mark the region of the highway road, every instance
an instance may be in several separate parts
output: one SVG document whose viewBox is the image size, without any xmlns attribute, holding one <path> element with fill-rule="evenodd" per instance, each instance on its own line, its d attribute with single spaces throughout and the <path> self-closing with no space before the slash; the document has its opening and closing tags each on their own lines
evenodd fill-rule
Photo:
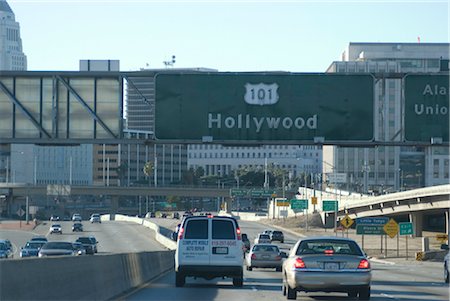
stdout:
<svg viewBox="0 0 450 301">
<path fill-rule="evenodd" d="M 80 236 L 95 236 L 98 242 L 98 254 L 119 253 L 128 253 L 146 251 L 154 251 L 167 250 L 164 246 L 155 241 L 153 231 L 140 225 L 133 223 L 123 222 L 105 221 L 100 224 L 96 223 L 92 224 L 88 221 L 82 221 L 84 232 L 72 232 L 73 222 L 68 221 L 54 222 L 47 221 L 37 227 L 33 231 L 11 230 L 0 230 L 0 239 L 9 239 L 12 243 L 14 247 L 14 258 L 19 258 L 20 247 L 25 245 L 28 240 L 37 235 L 42 235 L 47 237 L 49 241 L 74 241 Z M 54 223 L 61 223 L 63 234 L 49 234 L 50 225 Z"/>
<path fill-rule="evenodd" d="M 171 271 L 143 287 L 119 299 L 128 301 L 149 300 L 167 301 L 172 300 L 215 300 L 219 301 L 258 300 L 286 300 L 281 291 L 282 278 L 280 273 L 272 269 L 255 269 L 251 271 L 244 270 L 244 285 L 241 289 L 233 287 L 231 281 L 227 279 L 215 279 L 211 280 L 188 278 L 185 286 L 181 288 L 175 288 L 175 273 Z M 443 270 L 441 262 L 414 262 L 390 264 L 377 262 L 372 262 L 373 273 L 372 290 L 372 300 L 401 300 L 405 301 L 434 300 L 449 300 L 449 286 L 443 282 Z M 348 300 L 347 294 L 338 293 L 300 293 L 297 299 L 306 300 Z M 248 233 L 250 241 L 259 233 L 265 229 L 271 229 L 266 225 L 249 222 L 239 221 L 240 226 L 243 233 Z M 286 240 L 284 244 L 276 243 L 283 249 L 287 251 L 298 238 L 297 236 L 284 232 Z M 156 222 L 169 227 L 175 223 L 170 220 Z"/>
</svg>

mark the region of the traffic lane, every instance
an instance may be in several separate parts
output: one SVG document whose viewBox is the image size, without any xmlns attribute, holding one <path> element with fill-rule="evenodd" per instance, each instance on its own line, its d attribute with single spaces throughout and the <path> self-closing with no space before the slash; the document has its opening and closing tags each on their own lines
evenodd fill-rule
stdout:
<svg viewBox="0 0 450 301">
<path fill-rule="evenodd" d="M 167 249 L 155 240 L 154 231 L 140 225 L 133 223 L 109 221 L 102 222 L 101 224 L 96 223 L 92 224 L 88 221 L 82 221 L 84 232 L 72 232 L 72 228 L 73 222 L 65 221 L 59 222 L 46 222 L 38 226 L 31 232 L 27 231 L 9 230 L 4 230 L 0 231 L 0 237 L 10 239 L 15 249 L 14 257 L 19 258 L 20 248 L 34 236 L 46 236 L 49 241 L 67 241 L 74 242 L 79 236 L 94 236 L 99 241 L 98 248 L 98 253 L 126 253 L 148 251 L 156 251 L 165 250 Z M 51 225 L 58 223 L 62 226 L 62 234 L 50 234 L 49 229 Z"/>
<path fill-rule="evenodd" d="M 276 272 L 272 269 L 259 269 L 251 272 L 244 271 L 244 283 L 243 287 L 239 288 L 234 287 L 230 278 L 223 279 L 217 278 L 210 280 L 199 278 L 187 277 L 185 286 L 181 287 L 175 287 L 175 275 L 174 271 L 165 274 L 153 282 L 146 285 L 139 290 L 126 296 L 122 297 L 116 300 L 158 300 L 162 301 L 177 300 L 189 300 L 187 301 L 208 300 L 227 301 L 232 300 L 241 301 L 246 301 L 251 299 L 258 300 L 277 300 L 278 297 L 282 301 L 281 286 L 282 281 L 280 272 Z"/>
</svg>

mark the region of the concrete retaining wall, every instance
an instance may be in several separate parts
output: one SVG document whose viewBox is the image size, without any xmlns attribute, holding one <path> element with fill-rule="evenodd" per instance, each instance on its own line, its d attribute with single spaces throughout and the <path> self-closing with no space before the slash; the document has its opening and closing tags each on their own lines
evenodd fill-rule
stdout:
<svg viewBox="0 0 450 301">
<path fill-rule="evenodd" d="M 157 252 L 147 252 L 123 254 L 67 257 L 39 258 L 30 258 L 19 260 L 6 260 L 0 261 L 0 299 L 5 301 L 16 300 L 107 300 L 125 292 L 150 280 L 174 267 L 174 251 L 159 251 Z"/>
</svg>

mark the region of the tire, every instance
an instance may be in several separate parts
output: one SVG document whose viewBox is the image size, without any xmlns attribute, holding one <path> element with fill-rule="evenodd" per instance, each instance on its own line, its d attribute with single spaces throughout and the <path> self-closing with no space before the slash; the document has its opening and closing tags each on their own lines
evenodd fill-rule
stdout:
<svg viewBox="0 0 450 301">
<path fill-rule="evenodd" d="M 447 267 L 445 267 L 444 276 L 445 283 L 449 283 L 450 279 L 450 274 Z"/>
<path fill-rule="evenodd" d="M 359 291 L 359 300 L 370 300 L 370 296 L 371 292 L 370 286 L 364 288 Z"/>
<path fill-rule="evenodd" d="M 348 297 L 351 298 L 356 298 L 358 296 L 358 292 L 356 291 L 352 291 L 348 292 Z"/>
<path fill-rule="evenodd" d="M 287 289 L 287 299 L 289 300 L 293 300 L 297 299 L 297 291 L 295 289 L 291 289 L 289 285 L 289 284 L 286 283 Z"/>
<path fill-rule="evenodd" d="M 247 270 L 250 271 L 254 270 L 253 269 L 251 266 L 247 266 Z"/>
<path fill-rule="evenodd" d="M 282 270 L 282 268 L 281 267 L 277 267 L 276 270 L 277 272 L 281 272 Z"/>
<path fill-rule="evenodd" d="M 282 288 L 282 292 L 283 296 L 286 296 L 287 292 L 286 286 L 283 282 Z"/>
<path fill-rule="evenodd" d="M 284 240 L 282 240 L 281 243 L 284 243 Z"/>
<path fill-rule="evenodd" d="M 243 276 L 239 276 L 241 277 L 237 277 L 233 278 L 233 285 L 236 287 L 242 287 L 243 285 Z"/>
<path fill-rule="evenodd" d="M 181 287 L 185 285 L 185 276 L 180 272 L 175 272 L 176 280 L 175 278 L 175 283 L 176 287 Z"/>
</svg>

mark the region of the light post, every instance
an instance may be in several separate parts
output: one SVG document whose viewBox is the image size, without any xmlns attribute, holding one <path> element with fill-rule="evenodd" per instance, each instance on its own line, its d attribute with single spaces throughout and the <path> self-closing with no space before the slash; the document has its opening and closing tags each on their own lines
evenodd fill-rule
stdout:
<svg viewBox="0 0 450 301">
<path fill-rule="evenodd" d="M 364 165 L 362 166 L 362 170 L 364 174 L 363 173 L 364 181 L 364 193 L 367 194 L 368 190 L 368 172 L 370 172 L 370 167 L 367 163 L 367 161 L 364 161 Z"/>
</svg>

